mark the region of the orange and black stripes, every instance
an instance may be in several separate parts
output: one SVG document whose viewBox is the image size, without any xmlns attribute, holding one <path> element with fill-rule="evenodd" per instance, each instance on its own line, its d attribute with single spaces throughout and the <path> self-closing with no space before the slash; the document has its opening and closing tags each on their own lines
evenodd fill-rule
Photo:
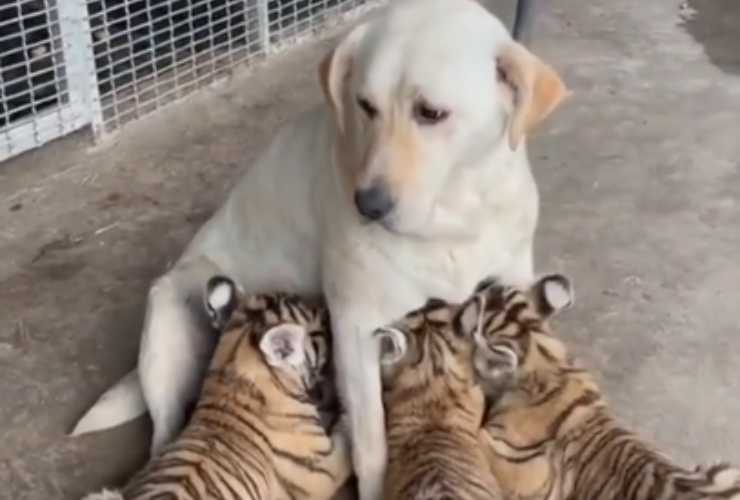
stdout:
<svg viewBox="0 0 740 500">
<path fill-rule="evenodd" d="M 391 328 L 404 337 L 406 348 L 400 357 L 383 368 L 384 401 L 386 416 L 388 459 L 384 499 L 389 500 L 448 500 L 494 500 L 498 498 L 498 486 L 488 467 L 479 436 L 485 403 L 481 389 L 475 382 L 472 366 L 473 341 L 467 332 L 470 318 L 477 317 L 476 303 L 451 306 L 441 301 L 431 300 L 422 308 L 409 314 Z"/>
<path fill-rule="evenodd" d="M 223 332 L 205 379 L 202 392 L 188 425 L 176 440 L 166 447 L 129 482 L 122 492 L 126 500 L 263 500 L 272 498 L 328 500 L 351 474 L 348 449 L 341 433 L 329 434 L 322 424 L 320 403 L 313 394 L 315 388 L 331 383 L 328 359 L 331 341 L 328 330 L 328 317 L 322 305 L 311 306 L 294 296 L 285 294 L 265 294 L 242 297 L 229 279 L 218 277 L 213 286 L 229 286 L 234 296 L 209 312 Z M 260 342 L 266 331 L 284 324 L 297 325 L 305 329 L 305 367 L 274 366 L 266 361 Z"/>
<path fill-rule="evenodd" d="M 483 438 L 491 467 L 507 499 L 539 500 L 740 500 L 740 471 L 725 464 L 688 471 L 678 466 L 616 423 L 609 413 L 600 391 L 591 375 L 572 361 L 564 344 L 554 336 L 546 321 L 558 309 L 548 302 L 545 280 L 554 279 L 567 284 L 562 278 L 550 276 L 537 282 L 531 290 L 517 290 L 488 282 L 476 291 L 485 299 L 481 333 L 484 339 L 474 355 L 477 376 L 482 379 L 509 371 L 504 383 L 484 385 L 498 392 L 485 394 L 491 403 L 485 417 Z"/>
</svg>

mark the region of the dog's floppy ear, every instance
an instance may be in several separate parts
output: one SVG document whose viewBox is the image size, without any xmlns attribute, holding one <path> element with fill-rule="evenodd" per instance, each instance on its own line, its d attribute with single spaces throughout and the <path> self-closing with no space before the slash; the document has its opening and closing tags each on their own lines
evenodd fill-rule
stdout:
<svg viewBox="0 0 740 500">
<path fill-rule="evenodd" d="M 511 41 L 500 51 L 497 57 L 497 69 L 500 81 L 511 87 L 514 103 L 514 109 L 509 126 L 509 145 L 512 150 L 516 150 L 523 138 L 551 113 L 570 93 L 554 69 L 517 42 Z"/>
<path fill-rule="evenodd" d="M 344 132 L 344 112 L 343 107 L 344 87 L 351 74 L 354 54 L 359 43 L 367 30 L 367 21 L 352 29 L 321 61 L 318 68 L 320 82 L 323 93 L 333 112 L 340 132 Z"/>
</svg>

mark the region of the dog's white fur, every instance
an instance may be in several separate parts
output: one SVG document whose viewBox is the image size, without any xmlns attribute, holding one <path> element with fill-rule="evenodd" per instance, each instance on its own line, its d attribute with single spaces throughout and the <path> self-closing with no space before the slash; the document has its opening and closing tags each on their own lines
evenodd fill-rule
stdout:
<svg viewBox="0 0 740 500">
<path fill-rule="evenodd" d="M 185 405 L 196 396 L 213 344 L 199 299 L 207 279 L 216 272 L 233 277 L 247 292 L 279 289 L 308 294 L 324 292 L 332 313 L 339 387 L 347 412 L 362 500 L 379 500 L 385 466 L 384 423 L 379 374 L 378 346 L 370 335 L 375 328 L 393 321 L 431 296 L 458 301 L 469 295 L 482 276 L 494 275 L 511 284 L 527 284 L 533 279 L 533 240 L 538 210 L 538 197 L 523 143 L 525 135 L 556 107 L 567 91 L 553 70 L 511 39 L 503 24 L 473 0 L 395 0 L 386 11 L 352 30 L 320 65 L 320 80 L 329 104 L 304 114 L 282 128 L 262 156 L 237 184 L 222 207 L 199 231 L 175 266 L 153 284 L 148 299 L 138 369 L 105 394 L 77 425 L 74 435 L 110 427 L 149 410 L 154 423 L 152 452 L 171 440 L 183 425 Z M 353 193 L 380 179 L 395 202 L 395 208 L 378 223 L 362 220 L 353 202 Z M 449 113 L 437 124 L 421 123 L 417 111 L 422 104 Z M 370 118 L 358 104 L 358 97 L 372 104 L 378 114 Z"/>
</svg>

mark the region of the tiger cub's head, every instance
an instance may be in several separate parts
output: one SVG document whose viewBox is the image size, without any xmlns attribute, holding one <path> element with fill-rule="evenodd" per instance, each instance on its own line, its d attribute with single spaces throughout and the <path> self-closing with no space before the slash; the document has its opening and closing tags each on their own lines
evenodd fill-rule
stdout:
<svg viewBox="0 0 740 500">
<path fill-rule="evenodd" d="M 573 303 L 573 289 L 569 278 L 559 274 L 549 274 L 538 279 L 527 289 L 505 286 L 490 280 L 480 282 L 475 293 L 483 305 L 478 327 L 482 341 L 477 346 L 474 358 L 475 373 L 489 398 L 497 398 L 507 391 L 517 389 L 534 400 L 564 373 L 572 368 L 573 363 L 563 343 L 553 335 L 548 323 L 549 319 Z"/>
<path fill-rule="evenodd" d="M 479 296 L 474 296 L 462 304 L 453 304 L 432 298 L 422 307 L 409 313 L 400 320 L 390 325 L 376 330 L 374 334 L 379 341 L 381 374 L 384 391 L 384 399 L 387 407 L 410 405 L 431 409 L 451 404 L 455 404 L 457 398 L 473 396 L 479 398 L 482 406 L 482 394 L 476 384 L 472 364 L 474 346 L 475 326 L 481 313 L 482 304 Z"/>
<path fill-rule="evenodd" d="M 326 393 L 331 380 L 330 365 L 331 340 L 328 311 L 322 303 L 313 303 L 302 299 L 295 295 L 283 293 L 268 293 L 244 295 L 230 277 L 214 276 L 207 282 L 205 294 L 205 307 L 213 327 L 221 333 L 208 373 L 217 373 L 225 380 L 233 380 L 266 386 L 276 381 L 294 396 L 304 399 L 309 398 L 318 404 L 327 403 L 326 399 L 334 395 Z"/>
</svg>

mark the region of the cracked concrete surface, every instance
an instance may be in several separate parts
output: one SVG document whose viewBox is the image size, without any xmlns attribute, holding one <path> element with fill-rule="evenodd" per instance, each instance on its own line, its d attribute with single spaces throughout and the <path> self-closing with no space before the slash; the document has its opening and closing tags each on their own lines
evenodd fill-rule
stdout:
<svg viewBox="0 0 740 500">
<path fill-rule="evenodd" d="M 740 65 L 740 3 L 734 0 L 595 1 L 560 0 L 538 22 L 532 47 L 561 71 L 575 95 L 531 142 L 531 158 L 542 196 L 542 213 L 537 242 L 537 269 L 565 271 L 575 277 L 577 305 L 556 322 L 559 329 L 586 363 L 597 371 L 619 417 L 686 465 L 723 458 L 740 463 L 740 264 Z M 251 75 L 240 76 L 128 129 L 109 146 L 88 153 L 88 138 L 81 133 L 0 165 L 0 409 L 0 500 L 77 500 L 84 492 L 121 481 L 145 459 L 149 428 L 146 418 L 108 432 L 72 440 L 64 435 L 97 395 L 131 367 L 135 359 L 147 285 L 173 259 L 280 122 L 320 99 L 314 66 L 331 41 L 296 48 Z"/>
</svg>

